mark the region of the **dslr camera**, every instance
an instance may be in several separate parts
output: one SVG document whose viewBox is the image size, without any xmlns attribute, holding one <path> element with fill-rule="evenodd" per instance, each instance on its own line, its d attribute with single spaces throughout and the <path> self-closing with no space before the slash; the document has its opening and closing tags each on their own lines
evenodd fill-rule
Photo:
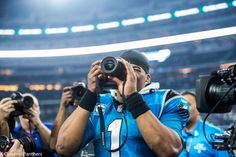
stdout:
<svg viewBox="0 0 236 157">
<path fill-rule="evenodd" d="M 74 85 L 70 88 L 65 89 L 64 92 L 71 90 L 72 92 L 72 96 L 73 98 L 71 102 L 68 103 L 71 105 L 73 105 L 75 100 L 78 100 L 79 101 L 82 97 L 86 91 L 86 87 L 85 83 L 81 82 L 77 83 L 76 85 Z"/>
<path fill-rule="evenodd" d="M 32 138 L 28 136 L 24 136 L 18 139 L 21 144 L 22 144 L 24 149 L 26 153 L 29 153 L 34 151 L 34 146 L 35 144 L 33 138 Z M 0 136 L 0 152 L 8 152 L 10 150 L 14 143 L 12 140 L 5 136 Z"/>
<path fill-rule="evenodd" d="M 101 69 L 106 76 L 110 76 L 119 78 L 121 80 L 125 80 L 126 74 L 125 68 L 123 64 L 115 58 L 110 56 L 109 56 L 105 58 L 104 58 L 101 63 Z"/>
<path fill-rule="evenodd" d="M 71 87 L 73 98 L 78 100 L 83 96 L 86 91 L 86 87 L 85 83 L 81 82 L 79 82 L 79 83 Z"/>
<path fill-rule="evenodd" d="M 212 74 L 207 76 L 200 76 L 196 83 L 196 91 L 197 105 L 197 109 L 202 113 L 207 113 L 217 104 L 215 103 L 219 103 L 219 104 L 212 113 L 225 113 L 230 112 L 233 106 L 231 106 L 236 104 L 236 64 L 231 66 L 230 66 L 226 69 L 224 69 L 212 72 Z"/>
<path fill-rule="evenodd" d="M 28 109 L 32 107 L 34 103 L 33 98 L 30 96 L 24 96 L 19 92 L 14 92 L 14 94 L 13 92 L 11 96 L 10 96 L 12 100 L 16 100 L 18 102 L 14 104 L 15 110 L 15 111 L 10 114 L 13 116 L 17 116 L 25 114 L 24 109 Z"/>
<path fill-rule="evenodd" d="M 126 77 L 126 71 L 124 65 L 119 61 L 116 58 L 109 56 L 103 59 L 100 65 L 101 65 L 101 69 L 104 75 L 99 81 L 99 85 L 101 89 L 102 93 L 109 93 L 110 91 L 110 89 L 116 89 L 118 88 L 116 84 L 112 81 L 108 79 L 108 76 L 116 77 L 121 80 L 124 81 Z"/>
</svg>

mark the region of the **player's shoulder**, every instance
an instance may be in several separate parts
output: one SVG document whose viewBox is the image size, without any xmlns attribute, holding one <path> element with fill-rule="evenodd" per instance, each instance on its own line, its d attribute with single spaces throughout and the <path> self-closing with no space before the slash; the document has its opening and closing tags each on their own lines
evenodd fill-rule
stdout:
<svg viewBox="0 0 236 157">
<path fill-rule="evenodd" d="M 164 101 L 164 113 L 172 113 L 176 112 L 178 115 L 179 116 L 184 117 L 182 118 L 188 119 L 190 113 L 188 103 L 186 99 L 180 94 L 176 91 L 171 89 L 165 89 L 165 97 L 163 97 Z M 163 92 L 162 90 L 161 92 Z"/>
<path fill-rule="evenodd" d="M 164 99 L 164 103 L 167 105 L 172 104 L 170 103 L 174 104 L 174 102 L 178 102 L 187 103 L 187 101 L 181 94 L 176 91 L 172 89 L 160 89 L 162 90 L 157 90 L 156 93 L 158 95 L 162 95 L 163 99 Z"/>
</svg>

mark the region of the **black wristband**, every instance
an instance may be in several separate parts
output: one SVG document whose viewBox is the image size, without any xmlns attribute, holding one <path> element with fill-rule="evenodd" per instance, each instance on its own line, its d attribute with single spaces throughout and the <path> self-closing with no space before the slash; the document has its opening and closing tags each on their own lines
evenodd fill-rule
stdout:
<svg viewBox="0 0 236 157">
<path fill-rule="evenodd" d="M 133 93 L 126 98 L 127 107 L 129 112 L 131 112 L 132 115 L 134 119 L 135 119 L 142 114 L 149 110 L 150 110 L 148 106 L 147 106 L 145 101 L 143 99 L 142 95 L 136 92 L 134 93 Z"/>
<path fill-rule="evenodd" d="M 79 104 L 80 107 L 90 112 L 91 112 L 93 111 L 97 101 L 97 97 L 96 93 L 94 93 L 90 91 L 87 89 L 81 100 Z"/>
</svg>

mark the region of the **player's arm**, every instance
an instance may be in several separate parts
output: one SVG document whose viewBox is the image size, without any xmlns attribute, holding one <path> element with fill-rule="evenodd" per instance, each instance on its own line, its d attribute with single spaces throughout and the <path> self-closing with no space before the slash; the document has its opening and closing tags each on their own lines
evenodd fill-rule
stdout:
<svg viewBox="0 0 236 157">
<path fill-rule="evenodd" d="M 121 61 L 124 65 L 126 69 L 127 74 L 126 76 L 126 80 L 124 90 L 124 94 L 126 98 L 126 102 L 128 109 L 136 120 L 137 124 L 142 135 L 145 141 L 149 147 L 156 155 L 161 156 L 168 156 L 172 157 L 174 156 L 178 156 L 182 149 L 182 146 L 180 137 L 173 131 L 169 128 L 162 124 L 149 109 L 146 104 L 142 97 L 138 92 L 137 94 L 137 80 L 136 75 L 132 66 L 126 61 L 122 59 L 121 60 Z M 123 83 L 125 82 L 114 77 L 110 77 L 110 80 L 111 79 L 117 83 L 120 93 L 122 93 Z"/>
<path fill-rule="evenodd" d="M 57 114 L 56 118 L 53 125 L 50 137 L 50 148 L 53 150 L 55 150 L 58 134 L 59 131 L 62 125 L 66 119 L 68 107 L 70 103 L 71 103 L 73 99 L 72 92 L 70 89 L 70 87 L 65 87 L 62 94 L 61 99 L 59 110 Z"/>
<path fill-rule="evenodd" d="M 171 157 L 178 156 L 182 149 L 182 145 L 181 140 L 177 133 L 175 132 L 171 129 L 161 123 L 151 111 L 147 108 L 145 110 L 141 111 L 138 114 L 138 111 L 130 110 L 134 118 L 135 118 L 140 131 L 146 143 L 148 144 L 149 148 L 159 156 L 165 156 L 165 157 L 169 156 Z M 138 96 L 142 96 L 137 93 L 137 98 Z M 145 103 L 142 105 L 146 105 Z M 135 96 L 135 95 L 136 94 L 132 95 Z M 142 106 L 141 103 L 140 106 Z"/>
<path fill-rule="evenodd" d="M 63 156 L 70 156 L 76 152 L 78 150 L 84 135 L 85 127 L 86 129 L 86 124 L 88 123 L 89 115 L 90 113 L 86 110 L 78 106 L 74 112 L 69 116 L 63 124 L 59 131 L 58 136 L 56 147 L 56 149 L 57 153 Z"/>
<path fill-rule="evenodd" d="M 101 71 L 99 66 L 100 62 L 98 62 L 98 61 L 93 63 L 90 70 L 88 74 L 88 86 L 87 84 L 88 89 L 82 98 L 82 99 L 79 105 L 64 123 L 59 131 L 56 147 L 56 151 L 61 155 L 66 156 L 70 156 L 76 152 L 81 146 L 82 141 L 84 141 L 83 138 L 88 136 L 87 127 L 90 131 L 94 128 L 90 125 L 89 118 L 90 112 L 92 112 L 96 103 L 96 78 L 100 73 L 101 75 Z"/>
</svg>

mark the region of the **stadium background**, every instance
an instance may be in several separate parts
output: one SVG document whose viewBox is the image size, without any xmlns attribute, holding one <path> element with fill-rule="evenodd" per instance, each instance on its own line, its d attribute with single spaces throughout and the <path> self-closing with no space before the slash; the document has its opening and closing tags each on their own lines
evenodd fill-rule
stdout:
<svg viewBox="0 0 236 157">
<path fill-rule="evenodd" d="M 34 94 L 39 99 L 42 112 L 41 117 L 43 121 L 53 122 L 59 106 L 61 91 L 64 86 L 70 85 L 74 82 L 86 82 L 86 78 L 91 62 L 109 56 L 118 56 L 126 49 L 134 48 L 152 56 L 151 67 L 152 80 L 160 82 L 160 88 L 172 88 L 180 92 L 187 90 L 194 90 L 195 86 L 195 82 L 199 75 L 209 74 L 214 70 L 224 67 L 236 62 L 236 1 L 229 0 L 193 1 L 186 0 L 176 1 L 146 0 L 126 0 L 114 1 L 102 0 L 98 1 L 94 0 L 53 0 L 49 1 L 43 0 L 35 0 L 31 1 L 25 0 L 0 0 L 0 98 L 7 97 L 14 91 L 29 92 Z M 236 120 L 236 110 L 234 106 L 234 110 L 227 114 L 217 114 L 210 117 L 210 122 L 222 127 L 226 128 Z M 156 39 L 150 44 L 145 46 L 145 41 L 149 39 Z M 140 41 L 138 45 L 130 41 Z M 209 31 L 215 31 L 212 36 Z M 118 46 L 110 44 L 116 44 L 124 43 Z M 86 156 L 86 151 L 82 153 Z M 89 152 L 91 148 L 87 148 Z"/>
</svg>

